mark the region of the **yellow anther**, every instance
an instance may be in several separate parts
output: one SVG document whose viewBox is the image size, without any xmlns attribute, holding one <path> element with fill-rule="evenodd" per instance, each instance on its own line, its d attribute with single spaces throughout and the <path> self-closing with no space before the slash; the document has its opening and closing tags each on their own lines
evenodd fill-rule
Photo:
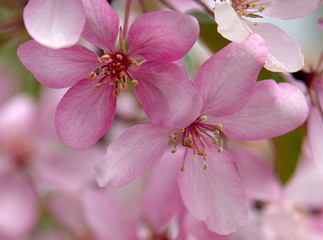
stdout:
<svg viewBox="0 0 323 240">
<path fill-rule="evenodd" d="M 218 150 L 219 153 L 223 152 L 223 148 L 221 147 L 219 147 Z"/>
<path fill-rule="evenodd" d="M 204 166 L 204 170 L 207 170 L 208 166 L 208 164 L 205 164 Z"/>
<path fill-rule="evenodd" d="M 94 85 L 94 89 L 96 90 L 100 89 L 100 88 L 102 84 L 103 83 L 98 83 Z"/>
<path fill-rule="evenodd" d="M 131 81 L 133 85 L 137 85 L 138 83 L 138 81 L 137 80 L 133 80 Z"/>
<path fill-rule="evenodd" d="M 99 76 L 103 76 L 105 74 L 106 70 L 106 68 L 102 68 L 101 70 L 100 68 L 99 75 Z"/>
<path fill-rule="evenodd" d="M 110 58 L 110 56 L 108 55 L 104 55 L 100 57 L 105 60 L 111 59 Z"/>
<path fill-rule="evenodd" d="M 98 56 L 97 59 L 100 63 L 104 63 L 103 62 Z"/>
<path fill-rule="evenodd" d="M 113 95 L 114 97 L 118 97 L 120 93 L 120 92 L 119 88 L 117 88 L 113 90 Z"/>
<path fill-rule="evenodd" d="M 265 6 L 260 6 L 258 9 L 259 12 L 261 12 L 265 10 Z"/>
<path fill-rule="evenodd" d="M 254 8 L 258 5 L 256 3 L 252 3 L 251 6 L 252 7 Z"/>
<path fill-rule="evenodd" d="M 197 154 L 202 156 L 203 154 L 204 153 L 200 150 L 197 152 L 199 153 Z"/>
<path fill-rule="evenodd" d="M 218 140 L 215 138 L 213 138 L 212 141 L 214 144 L 218 144 Z"/>
<path fill-rule="evenodd" d="M 188 140 L 192 140 L 192 135 L 190 133 L 188 136 Z"/>
<path fill-rule="evenodd" d="M 207 120 L 207 116 L 206 115 L 202 115 L 201 117 L 200 115 L 200 120 Z"/>
<path fill-rule="evenodd" d="M 175 148 L 171 150 L 171 153 L 176 153 L 177 152 L 177 148 Z"/>
<path fill-rule="evenodd" d="M 119 78 L 121 79 L 125 77 L 125 73 L 123 71 L 119 73 Z"/>
<path fill-rule="evenodd" d="M 218 123 L 217 128 L 219 130 L 223 129 L 222 128 L 222 124 L 220 123 Z"/>
<path fill-rule="evenodd" d="M 118 87 L 119 87 L 119 88 L 122 92 L 126 92 L 128 88 L 127 84 L 125 81 L 124 83 L 120 83 Z"/>
<path fill-rule="evenodd" d="M 214 132 L 215 135 L 219 135 L 220 132 L 217 128 Z"/>
<path fill-rule="evenodd" d="M 256 20 L 254 23 L 253 21 L 253 25 L 256 26 L 259 24 Z"/>
<path fill-rule="evenodd" d="M 185 168 L 183 165 L 180 169 L 181 173 L 182 172 L 186 169 Z"/>
<path fill-rule="evenodd" d="M 179 130 L 182 134 L 185 130 L 184 128 L 180 128 Z"/>
<path fill-rule="evenodd" d="M 91 72 L 88 77 L 89 80 L 93 81 L 97 76 L 98 75 L 94 72 Z"/>
<path fill-rule="evenodd" d="M 116 57 L 120 60 L 122 60 L 122 55 L 118 54 L 116 54 Z"/>
</svg>

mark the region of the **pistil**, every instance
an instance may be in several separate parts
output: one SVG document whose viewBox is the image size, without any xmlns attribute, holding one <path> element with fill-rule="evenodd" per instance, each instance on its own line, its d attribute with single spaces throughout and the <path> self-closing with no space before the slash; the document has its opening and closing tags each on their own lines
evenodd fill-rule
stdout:
<svg viewBox="0 0 323 240">
<path fill-rule="evenodd" d="M 215 125 L 206 123 L 203 121 L 207 120 L 207 116 L 203 115 L 196 119 L 192 124 L 185 128 L 181 128 L 173 134 L 169 136 L 170 140 L 174 143 L 174 148 L 170 151 L 173 153 L 177 153 L 177 147 L 180 143 L 184 147 L 192 149 L 194 155 L 198 154 L 204 162 L 204 169 L 208 169 L 207 160 L 207 154 L 206 145 L 211 149 L 213 144 L 217 144 L 220 142 L 216 138 L 217 135 L 219 135 L 222 128 L 222 124 Z M 220 147 L 218 147 L 218 152 L 220 153 L 224 150 Z M 185 167 L 184 166 L 184 161 L 181 168 L 181 171 L 184 171 Z M 211 135 L 210 132 L 213 132 L 214 136 Z"/>
</svg>

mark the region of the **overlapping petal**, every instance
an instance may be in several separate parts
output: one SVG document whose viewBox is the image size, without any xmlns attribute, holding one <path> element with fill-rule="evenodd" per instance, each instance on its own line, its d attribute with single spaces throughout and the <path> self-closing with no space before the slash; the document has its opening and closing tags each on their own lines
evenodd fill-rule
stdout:
<svg viewBox="0 0 323 240">
<path fill-rule="evenodd" d="M 304 17 L 310 14 L 316 10 L 322 3 L 321 4 L 319 0 L 307 0 L 306 3 L 302 0 L 271 0 L 269 4 L 266 4 L 266 7 L 263 13 L 266 15 L 283 19 L 292 19 L 297 18 Z"/>
<path fill-rule="evenodd" d="M 147 61 L 136 68 L 129 70 L 134 79 L 138 79 L 138 85 L 135 86 L 135 92 L 147 115 L 152 122 L 165 124 L 171 126 L 185 127 L 192 122 L 199 116 L 202 105 L 202 101 L 201 100 L 185 72 L 176 65 L 172 63 Z"/>
<path fill-rule="evenodd" d="M 76 45 L 69 48 L 54 50 L 47 48 L 32 40 L 20 45 L 17 52 L 18 55 L 23 64 L 31 71 L 39 82 L 50 88 L 62 88 L 69 87 L 75 84 L 80 80 L 88 77 L 89 74 L 101 65 L 97 60 L 97 55 L 88 49 L 80 45 Z"/>
<path fill-rule="evenodd" d="M 308 139 L 309 145 L 312 155 L 313 160 L 317 163 L 322 172 L 323 172 L 323 150 L 322 146 L 323 138 L 323 119 L 318 109 L 313 107 L 312 107 L 309 114 L 308 121 Z"/>
<path fill-rule="evenodd" d="M 194 155 L 190 152 L 187 153 L 185 165 L 186 169 L 178 176 L 179 186 L 184 203 L 192 215 L 196 218 L 205 222 L 209 229 L 219 234 L 229 234 L 247 222 L 248 218 L 248 206 L 246 194 L 240 178 L 237 172 L 231 155 L 227 152 L 218 153 L 216 148 L 207 149 L 208 159 L 208 168 L 204 171 L 204 162 L 200 160 L 200 156 Z"/>
<path fill-rule="evenodd" d="M 137 239 L 135 229 L 135 225 L 133 220 L 111 197 L 102 191 L 89 190 L 84 191 L 82 195 L 82 203 L 84 211 L 85 220 L 95 236 L 99 240 L 125 240 L 123 239 L 135 240 Z"/>
<path fill-rule="evenodd" d="M 45 1 L 41 0 L 29 0 L 24 10 L 24 22 L 28 32 L 35 40 L 44 45 L 53 48 L 60 48 L 74 45 L 78 40 L 82 32 L 85 21 L 85 11 L 81 0 L 49 0 Z"/>
<path fill-rule="evenodd" d="M 254 152 L 247 148 L 237 144 L 233 144 L 232 148 L 230 148 L 230 152 L 233 156 L 235 158 L 238 171 L 245 186 L 249 198 L 253 200 L 274 201 L 279 200 L 281 193 L 280 185 L 278 179 L 275 175 L 273 171 L 273 167 L 268 164 L 265 159 L 260 156 Z"/>
<path fill-rule="evenodd" d="M 273 80 L 267 80 L 256 83 L 256 88 L 247 105 L 241 110 L 229 116 L 219 117 L 214 118 L 214 121 L 223 123 L 222 132 L 231 139 L 246 140 L 257 140 L 270 138 L 284 134 L 294 129 L 300 125 L 306 120 L 308 113 L 308 108 L 303 93 L 291 84 L 285 83 L 276 84 Z"/>
<path fill-rule="evenodd" d="M 160 61 L 173 61 L 182 58 L 191 48 L 198 38 L 199 32 L 199 26 L 197 21 L 194 17 L 174 11 L 159 11 L 141 15 L 131 26 L 128 33 L 129 52 L 128 52 L 129 56 L 133 56 L 142 57 L 147 60 Z"/>
<path fill-rule="evenodd" d="M 106 155 L 96 166 L 97 176 L 97 180 L 100 186 L 103 186 L 108 183 L 112 184 L 114 186 L 121 186 L 126 184 L 138 176 L 147 169 L 155 164 L 160 158 L 166 149 L 169 141 L 168 135 L 172 133 L 173 129 L 166 128 L 155 124 L 143 124 L 134 126 L 128 129 L 117 139 L 108 146 Z"/>
<path fill-rule="evenodd" d="M 18 172 L 9 173 L 0 175 L 0 235 L 4 236 L 4 239 L 19 239 L 26 235 L 31 230 L 34 225 L 36 221 L 37 215 L 37 202 L 34 190 L 32 185 L 29 180 L 24 173 Z"/>
<path fill-rule="evenodd" d="M 206 114 L 221 116 L 231 114 L 241 109 L 248 101 L 253 91 L 256 82 L 257 76 L 266 59 L 268 49 L 264 41 L 257 35 L 254 34 L 244 43 L 231 43 L 208 60 L 200 67 L 195 79 L 195 86 L 197 90 L 202 97 L 204 106 L 202 112 Z"/>
<path fill-rule="evenodd" d="M 98 0 L 94 1 L 90 0 L 82 0 L 86 11 L 86 19 L 82 37 L 91 43 L 101 48 L 109 53 L 114 52 L 116 40 L 118 35 L 119 25 L 119 18 L 117 14 L 108 3 L 107 1 L 103 0 Z"/>
<path fill-rule="evenodd" d="M 179 191 L 178 186 L 176 183 L 177 179 L 177 175 L 180 171 L 180 165 L 182 161 L 183 156 L 183 152 L 178 152 L 175 154 L 173 154 L 169 151 L 167 151 L 160 160 L 155 166 L 150 176 L 149 183 L 144 196 L 142 203 L 142 209 L 143 215 L 149 222 L 153 224 L 154 228 L 158 231 L 162 230 L 162 229 L 172 218 L 177 216 L 184 207 Z M 161 181 L 161 176 L 163 177 Z"/>
<path fill-rule="evenodd" d="M 237 42 L 241 42 L 246 41 L 248 37 L 249 37 L 251 32 L 244 24 L 242 20 L 232 7 L 229 1 L 225 1 L 217 0 L 215 4 L 214 10 L 214 14 L 215 20 L 218 25 L 217 31 L 224 37 L 232 41 Z"/>
<path fill-rule="evenodd" d="M 57 108 L 55 118 L 55 122 L 58 136 L 63 143 L 73 148 L 80 149 L 88 147 L 98 141 L 106 132 L 109 128 L 114 118 L 116 105 L 116 98 L 112 95 L 113 87 L 108 84 L 102 84 L 101 88 L 98 89 L 94 89 L 94 84 L 87 79 L 79 81 L 76 85 L 69 89 L 60 102 Z"/>
<path fill-rule="evenodd" d="M 303 57 L 301 53 L 300 48 L 297 43 L 282 30 L 278 27 L 270 23 L 259 23 L 256 27 L 252 22 L 246 21 L 245 22 L 247 25 L 253 32 L 258 34 L 265 40 L 268 45 L 269 49 L 268 58 L 265 64 L 265 68 L 271 71 L 278 72 L 294 72 L 300 70 L 304 66 Z"/>
</svg>

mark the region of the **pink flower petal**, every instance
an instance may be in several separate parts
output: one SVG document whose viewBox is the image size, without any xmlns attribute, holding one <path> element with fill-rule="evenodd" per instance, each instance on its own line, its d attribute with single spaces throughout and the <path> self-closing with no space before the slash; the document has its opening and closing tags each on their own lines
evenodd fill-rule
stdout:
<svg viewBox="0 0 323 240">
<path fill-rule="evenodd" d="M 318 109 L 314 107 L 312 107 L 309 114 L 307 126 L 308 130 L 308 138 L 310 149 L 312 156 L 313 160 L 317 163 L 323 174 L 323 150 L 322 146 L 323 138 L 323 119 Z"/>
<path fill-rule="evenodd" d="M 0 139 L 3 141 L 8 141 L 10 138 L 18 136 L 23 136 L 24 134 L 28 135 L 32 132 L 35 125 L 37 114 L 37 107 L 34 101 L 31 96 L 23 94 L 17 94 L 0 107 Z"/>
<path fill-rule="evenodd" d="M 236 161 L 237 168 L 243 182 L 246 187 L 246 190 L 249 198 L 255 200 L 271 201 L 275 201 L 279 200 L 281 193 L 280 185 L 278 179 L 275 175 L 273 171 L 273 167 L 268 164 L 265 159 L 260 156 L 250 149 L 241 145 L 235 144 L 230 149 L 230 153 L 232 154 Z"/>
<path fill-rule="evenodd" d="M 192 215 L 187 212 L 184 218 L 181 222 L 180 231 L 181 229 L 180 238 L 178 239 L 187 239 L 198 240 L 202 239 L 219 240 L 227 240 L 232 239 L 228 237 L 230 236 L 223 235 L 219 235 L 209 230 L 203 221 L 199 221 L 192 216 Z"/>
<path fill-rule="evenodd" d="M 115 240 L 136 240 L 135 224 L 131 218 L 111 197 L 102 191 L 88 189 L 82 195 L 82 203 L 84 211 L 85 221 L 86 219 L 87 224 L 93 233 L 97 240 L 102 240 L 112 239 Z"/>
<path fill-rule="evenodd" d="M 190 150 L 187 154 L 187 158 L 185 164 L 186 170 L 179 175 L 179 186 L 184 203 L 192 215 L 199 220 L 203 220 L 210 230 L 222 235 L 231 233 L 248 221 L 248 207 L 247 198 L 244 190 L 243 185 L 237 172 L 231 155 L 227 152 L 218 153 L 216 148 L 207 149 L 208 159 L 208 168 L 204 170 L 204 163 L 199 155 L 193 155 Z"/>
<path fill-rule="evenodd" d="M 134 126 L 125 131 L 119 138 L 109 145 L 106 155 L 96 166 L 97 176 L 97 180 L 100 186 L 105 186 L 108 182 L 114 186 L 121 186 L 127 184 L 147 169 L 154 165 L 160 158 L 166 149 L 169 141 L 168 135 L 172 133 L 172 129 L 167 128 L 152 124 L 143 124 Z"/>
<path fill-rule="evenodd" d="M 135 86 L 135 92 L 147 115 L 152 122 L 164 123 L 170 126 L 175 126 L 184 127 L 191 123 L 199 116 L 202 105 L 202 101 L 195 90 L 186 73 L 182 71 L 178 66 L 172 63 L 163 62 L 154 62 L 148 61 L 136 68 L 132 68 L 130 72 L 133 77 L 138 80 L 138 85 Z"/>
<path fill-rule="evenodd" d="M 28 32 L 35 40 L 44 45 L 53 48 L 58 48 L 67 47 L 76 44 L 82 32 L 85 21 L 85 12 L 83 7 L 82 0 L 49 0 L 45 1 L 41 0 L 29 0 L 25 8 L 23 16 L 25 25 Z"/>
<path fill-rule="evenodd" d="M 182 58 L 191 48 L 198 38 L 199 32 L 199 26 L 197 21 L 194 17 L 174 11 L 158 11 L 144 14 L 137 18 L 130 28 L 128 34 L 129 49 L 128 54 L 132 56 L 144 57 L 146 60 L 163 61 L 173 61 Z"/>
<path fill-rule="evenodd" d="M 265 40 L 269 47 L 269 51 L 267 60 L 264 67 L 271 71 L 278 72 L 294 72 L 300 70 L 304 65 L 303 56 L 297 43 L 282 30 L 278 27 L 270 23 L 265 23 L 259 22 L 256 27 L 252 22 L 245 21 L 247 25 L 253 32 L 258 34 Z"/>
<path fill-rule="evenodd" d="M 217 31 L 224 37 L 232 41 L 237 42 L 243 42 L 247 40 L 247 39 L 250 35 L 251 31 L 244 25 L 243 21 L 235 11 L 231 5 L 229 1 L 224 1 L 218 0 L 215 2 L 214 13 L 215 20 L 218 25 Z"/>
<path fill-rule="evenodd" d="M 36 170 L 38 174 L 43 180 L 52 184 L 57 187 L 61 188 L 66 189 L 71 192 L 75 192 L 79 190 L 85 183 L 95 179 L 95 172 L 93 168 L 95 161 L 103 155 L 103 152 L 96 148 L 91 148 L 84 150 L 70 150 L 66 152 L 59 154 L 48 154 L 46 161 L 39 161 L 35 162 L 36 166 Z M 48 149 L 46 153 L 50 153 Z"/>
<path fill-rule="evenodd" d="M 83 46 L 79 45 L 64 49 L 54 50 L 48 48 L 41 45 L 35 41 L 29 41 L 19 46 L 17 53 L 22 62 L 34 75 L 39 82 L 50 88 L 63 88 L 72 86 L 80 80 L 88 77 L 91 72 L 95 70 L 101 65 L 97 60 L 97 55 Z"/>
<path fill-rule="evenodd" d="M 159 232 L 174 216 L 175 218 L 184 207 L 178 187 L 177 182 L 177 176 L 183 156 L 183 154 L 178 152 L 174 155 L 168 150 L 154 167 L 149 179 L 149 184 L 145 193 L 142 203 L 142 207 L 143 217 L 149 221 L 154 227 Z M 162 182 L 160 176 L 164 176 Z"/>
<path fill-rule="evenodd" d="M 108 3 L 106 0 L 98 0 L 94 1 L 90 0 L 82 0 L 86 11 L 86 20 L 82 37 L 91 43 L 110 53 L 114 52 L 116 40 L 118 35 L 119 27 L 119 19 L 117 14 Z"/>
<path fill-rule="evenodd" d="M 214 121 L 224 124 L 222 130 L 226 136 L 233 139 L 244 140 L 258 140 L 270 138 L 284 134 L 294 129 L 300 125 L 306 120 L 308 113 L 308 108 L 303 93 L 291 84 L 285 83 L 276 84 L 273 80 L 264 80 L 266 81 L 257 82 L 255 91 L 248 103 L 243 109 L 229 116 L 214 118 Z"/>
<path fill-rule="evenodd" d="M 108 130 L 114 118 L 116 106 L 116 98 L 112 95 L 113 87 L 108 84 L 102 84 L 101 88 L 97 89 L 94 89 L 94 84 L 87 79 L 86 79 L 79 82 L 67 91 L 56 109 L 55 122 L 58 136 L 63 143 L 73 148 L 80 149 L 89 147 L 100 139 Z"/>
<path fill-rule="evenodd" d="M 321 169 L 317 167 L 317 163 L 312 161 L 308 161 L 311 159 L 300 159 L 307 163 L 299 166 L 290 180 L 286 185 L 284 193 L 285 197 L 290 201 L 298 206 L 302 206 L 306 208 L 321 208 L 323 205 L 323 195 L 321 194 L 323 190 L 323 177 Z"/>
<path fill-rule="evenodd" d="M 208 114 L 219 116 L 231 114 L 241 109 L 248 101 L 253 91 L 259 71 L 263 65 L 267 56 L 267 48 L 265 43 L 258 35 L 254 34 L 244 43 L 232 43 L 230 44 L 214 55 L 201 66 L 195 78 L 195 87 L 202 97 L 204 105 L 202 112 Z"/>
<path fill-rule="evenodd" d="M 5 238 L 14 239 L 19 239 L 28 234 L 34 226 L 36 222 L 37 214 L 37 206 L 35 193 L 30 181 L 23 173 L 15 172 L 0 175 L 0 235 L 4 235 Z"/>
<path fill-rule="evenodd" d="M 305 5 L 303 0 L 271 0 L 269 4 L 268 4 L 263 12 L 264 15 L 266 15 L 283 19 L 291 19 L 303 17 L 310 15 L 313 12 L 322 4 L 317 0 L 307 0 Z"/>
</svg>

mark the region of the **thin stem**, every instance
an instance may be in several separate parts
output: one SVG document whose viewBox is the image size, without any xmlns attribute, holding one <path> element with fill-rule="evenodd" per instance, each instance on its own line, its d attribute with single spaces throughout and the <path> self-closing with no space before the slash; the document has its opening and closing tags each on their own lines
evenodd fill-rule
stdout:
<svg viewBox="0 0 323 240">
<path fill-rule="evenodd" d="M 125 13 L 125 17 L 124 22 L 122 35 L 123 39 L 126 39 L 126 37 L 128 29 L 128 24 L 130 12 L 132 0 L 127 0 Z"/>
<path fill-rule="evenodd" d="M 138 0 L 141 8 L 143 12 L 143 13 L 147 13 L 147 11 L 148 13 L 147 8 L 145 4 L 144 0 Z"/>
<path fill-rule="evenodd" d="M 209 8 L 209 7 L 205 2 L 204 4 L 203 0 L 194 0 L 196 3 L 203 7 L 203 8 L 206 12 L 212 16 L 214 15 L 214 14 L 213 10 Z"/>
</svg>

